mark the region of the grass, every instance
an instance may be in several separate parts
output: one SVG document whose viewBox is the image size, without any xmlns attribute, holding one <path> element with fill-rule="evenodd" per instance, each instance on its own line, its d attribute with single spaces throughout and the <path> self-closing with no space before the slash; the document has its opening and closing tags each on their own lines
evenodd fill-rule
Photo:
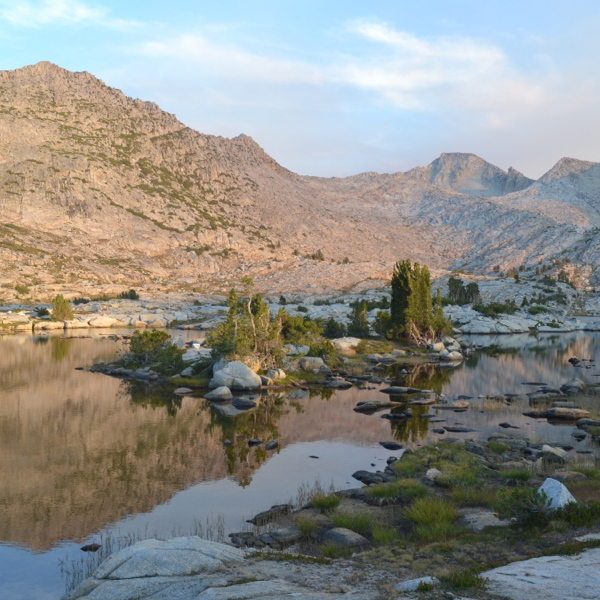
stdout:
<svg viewBox="0 0 600 600">
<path fill-rule="evenodd" d="M 329 512 L 334 510 L 338 507 L 341 502 L 341 498 L 332 494 L 326 495 L 322 493 L 316 493 L 312 498 L 312 503 L 314 507 L 319 509 L 322 512 Z"/>
<path fill-rule="evenodd" d="M 472 569 L 466 569 L 468 570 L 456 571 L 442 578 L 442 582 L 455 590 L 460 590 L 471 589 L 485 591 L 487 587 L 488 580 Z"/>
<path fill-rule="evenodd" d="M 425 467 L 419 458 L 413 454 L 406 456 L 402 456 L 399 460 L 395 462 L 393 466 L 396 476 L 413 478 L 424 473 Z"/>
<path fill-rule="evenodd" d="M 299 516 L 296 521 L 296 525 L 301 534 L 304 539 L 309 539 L 313 538 L 319 524 L 317 520 L 313 518 L 305 516 Z"/>
<path fill-rule="evenodd" d="M 490 507 L 494 505 L 497 499 L 497 493 L 495 489 L 484 487 L 456 487 L 450 491 L 450 497 L 458 506 L 469 507 L 483 506 Z"/>
<path fill-rule="evenodd" d="M 487 442 L 487 447 L 493 452 L 497 454 L 502 454 L 510 449 L 509 445 L 503 442 L 495 440 L 491 440 Z"/>
<path fill-rule="evenodd" d="M 342 547 L 334 543 L 327 543 L 322 545 L 318 548 L 323 557 L 332 559 L 339 558 L 347 558 L 351 556 L 353 551 L 349 548 Z"/>
<path fill-rule="evenodd" d="M 374 517 L 371 512 L 362 511 L 358 512 L 341 512 L 332 514 L 331 518 L 336 527 L 346 528 L 362 535 L 368 535 L 373 527 L 374 521 Z"/>
<path fill-rule="evenodd" d="M 381 500 L 390 500 L 409 501 L 417 498 L 426 496 L 429 492 L 429 488 L 415 479 L 401 479 L 392 482 L 373 485 L 367 488 L 366 492 L 369 497 Z"/>
<path fill-rule="evenodd" d="M 371 537 L 374 543 L 380 545 L 392 544 L 398 541 L 400 536 L 398 532 L 395 528 L 383 525 L 374 525 L 371 532 Z"/>
<path fill-rule="evenodd" d="M 510 469 L 502 471 L 501 474 L 503 478 L 507 483 L 512 484 L 521 484 L 525 483 L 531 479 L 532 474 L 529 470 L 524 468 L 525 469 Z"/>
<path fill-rule="evenodd" d="M 434 497 L 424 497 L 414 501 L 412 505 L 405 510 L 405 515 L 407 519 L 416 525 L 413 533 L 415 538 L 422 541 L 433 541 L 446 540 L 459 534 L 461 529 L 454 525 L 459 516 L 457 506 L 446 499 Z"/>
</svg>

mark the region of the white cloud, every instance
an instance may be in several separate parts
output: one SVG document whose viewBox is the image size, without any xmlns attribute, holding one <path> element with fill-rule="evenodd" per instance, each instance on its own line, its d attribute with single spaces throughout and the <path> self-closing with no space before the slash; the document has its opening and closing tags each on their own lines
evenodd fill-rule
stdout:
<svg viewBox="0 0 600 600">
<path fill-rule="evenodd" d="M 141 52 L 149 56 L 174 58 L 179 61 L 201 65 L 220 76 L 257 82 L 266 82 L 317 84 L 324 83 L 325 77 L 322 68 L 304 62 L 275 58 L 251 52 L 226 43 L 214 42 L 201 35 L 183 34 L 170 40 L 150 42 L 142 45 Z"/>
<path fill-rule="evenodd" d="M 133 23 L 111 18 L 107 9 L 97 6 L 88 5 L 78 0 L 44 0 L 40 3 L 34 3 L 26 1 L 12 1 L 0 0 L 0 17 L 14 25 L 25 27 L 36 27 L 55 24 L 72 25 L 84 23 L 91 23 L 104 26 L 119 28 Z"/>
<path fill-rule="evenodd" d="M 345 66 L 342 73 L 347 83 L 379 94 L 390 103 L 400 108 L 434 109 L 443 107 L 464 110 L 489 112 L 490 123 L 498 120 L 498 111 L 528 111 L 539 106 L 546 98 L 543 81 L 533 81 L 521 74 L 510 62 L 502 49 L 480 40 L 462 37 L 441 37 L 428 39 L 420 38 L 410 33 L 395 30 L 385 24 L 369 22 L 354 22 L 347 27 L 351 33 L 379 46 L 379 53 Z"/>
</svg>

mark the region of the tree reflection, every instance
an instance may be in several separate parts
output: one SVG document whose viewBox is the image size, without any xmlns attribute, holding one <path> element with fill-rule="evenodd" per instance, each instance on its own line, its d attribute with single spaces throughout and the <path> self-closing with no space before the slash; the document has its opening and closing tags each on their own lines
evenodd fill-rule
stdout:
<svg viewBox="0 0 600 600">
<path fill-rule="evenodd" d="M 435 364 L 429 364 L 409 365 L 403 364 L 393 365 L 390 373 L 394 380 L 400 382 L 400 385 L 424 389 L 430 389 L 435 391 L 441 393 L 443 386 L 449 382 L 454 372 L 461 368 L 462 364 L 452 369 L 446 368 L 442 368 Z M 410 372 L 406 376 L 400 372 L 404 369 Z"/>
<path fill-rule="evenodd" d="M 182 397 L 173 394 L 173 386 L 133 380 L 126 382 L 127 391 L 130 395 L 132 404 L 148 408 L 157 409 L 165 408 L 168 415 L 174 418 L 182 405 Z"/>
<path fill-rule="evenodd" d="M 242 487 L 246 487 L 251 481 L 253 473 L 268 457 L 268 452 L 264 447 L 265 442 L 279 439 L 279 420 L 288 410 L 285 404 L 285 396 L 281 394 L 268 394 L 261 397 L 259 407 L 234 416 L 225 415 L 217 406 L 210 405 L 211 419 L 206 431 L 211 432 L 220 427 L 222 442 L 228 441 L 232 444 L 224 447 L 228 474 L 234 476 L 238 484 Z M 263 441 L 261 445 L 250 447 L 247 441 L 252 438 Z"/>
<path fill-rule="evenodd" d="M 409 441 L 417 443 L 425 438 L 427 434 L 429 424 L 428 419 L 421 418 L 421 415 L 425 414 L 429 411 L 427 406 L 411 406 L 412 417 L 406 419 L 390 421 L 392 434 L 395 439 L 405 443 Z M 391 414 L 400 413 L 406 410 L 406 404 L 391 410 Z"/>
<path fill-rule="evenodd" d="M 69 355 L 71 348 L 73 340 L 72 339 L 58 338 L 50 338 L 51 346 L 51 358 L 56 362 L 61 362 Z"/>
</svg>

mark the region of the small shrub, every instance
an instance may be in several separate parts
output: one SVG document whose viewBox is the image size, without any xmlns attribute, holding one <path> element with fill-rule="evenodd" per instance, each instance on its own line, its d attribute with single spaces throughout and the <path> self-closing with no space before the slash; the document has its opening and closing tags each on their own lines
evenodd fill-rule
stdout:
<svg viewBox="0 0 600 600">
<path fill-rule="evenodd" d="M 377 525 L 372 528 L 371 537 L 373 541 L 377 544 L 382 545 L 387 544 L 391 544 L 395 542 L 399 539 L 399 534 L 394 528 L 387 526 Z"/>
<path fill-rule="evenodd" d="M 30 293 L 30 289 L 25 285 L 21 284 L 17 284 L 14 289 L 15 289 L 17 293 L 21 295 L 25 295 Z"/>
<path fill-rule="evenodd" d="M 435 588 L 434 584 L 430 582 L 424 581 L 420 581 L 417 587 L 417 591 L 420 592 L 429 592 L 434 590 Z"/>
<path fill-rule="evenodd" d="M 307 539 L 313 537 L 318 527 L 318 521 L 313 518 L 305 516 L 299 516 L 297 520 L 296 519 L 296 524 L 303 538 Z"/>
<path fill-rule="evenodd" d="M 471 589 L 475 589 L 484 591 L 487 587 L 488 579 L 484 578 L 478 573 L 471 569 L 455 572 L 441 579 L 442 581 L 454 589 L 458 590 Z"/>
<path fill-rule="evenodd" d="M 550 510 L 549 506 L 550 502 L 545 493 L 537 490 L 526 487 L 520 487 L 510 492 L 504 490 L 500 492 L 498 499 L 494 507 L 497 515 L 501 519 L 513 519 L 517 524 L 533 526 L 535 525 L 544 526 L 550 521 Z"/>
<path fill-rule="evenodd" d="M 377 484 L 367 488 L 366 492 L 368 496 L 382 500 L 387 499 L 397 499 L 407 501 L 426 496 L 430 490 L 423 484 L 414 479 L 401 479 L 388 483 Z"/>
<path fill-rule="evenodd" d="M 58 294 L 52 301 L 52 310 L 51 317 L 53 321 L 61 321 L 75 318 L 73 312 L 69 302 L 62 294 Z"/>
<path fill-rule="evenodd" d="M 41 317 L 48 316 L 50 315 L 50 311 L 46 308 L 44 307 L 40 307 L 36 312 L 37 317 Z"/>
<path fill-rule="evenodd" d="M 455 487 L 450 491 L 450 496 L 457 505 L 470 507 L 479 506 L 493 506 L 497 499 L 497 493 L 492 489 L 485 487 Z"/>
<path fill-rule="evenodd" d="M 344 513 L 342 512 L 333 514 L 331 518 L 335 525 L 338 527 L 349 529 L 363 535 L 369 533 L 373 525 L 373 516 L 370 512 L 362 512 Z"/>
<path fill-rule="evenodd" d="M 353 552 L 351 548 L 341 547 L 334 543 L 328 543 L 320 546 L 320 551 L 323 556 L 329 558 L 346 558 L 350 556 Z"/>
<path fill-rule="evenodd" d="M 124 299 L 139 300 L 139 295 L 134 289 L 130 289 L 132 290 L 122 292 L 119 296 L 120 299 Z"/>
<path fill-rule="evenodd" d="M 528 482 L 532 475 L 528 469 L 509 469 L 501 472 L 502 477 L 507 481 L 507 483 L 513 484 L 520 483 L 522 484 Z"/>
<path fill-rule="evenodd" d="M 90 300 L 89 298 L 81 297 L 77 297 L 73 299 L 72 302 L 75 305 L 86 304 L 90 302 Z"/>
<path fill-rule="evenodd" d="M 172 344 L 169 334 L 164 331 L 158 330 L 138 332 L 137 330 L 131 337 L 130 352 L 130 357 L 134 363 L 143 365 L 150 364 L 156 365 L 161 372 L 168 374 L 180 372 L 184 366 L 182 357 L 183 351 Z"/>
<path fill-rule="evenodd" d="M 487 442 L 487 447 L 493 452 L 497 454 L 501 454 L 505 452 L 510 449 L 509 445 L 503 442 L 495 440 L 491 440 Z"/>
<path fill-rule="evenodd" d="M 443 499 L 430 497 L 424 497 L 416 500 L 405 512 L 406 517 L 411 521 L 418 525 L 424 525 L 428 526 L 442 524 L 450 524 L 455 522 L 458 518 L 458 511 L 455 505 Z"/>
<path fill-rule="evenodd" d="M 404 456 L 394 463 L 393 467 L 395 472 L 399 476 L 412 478 L 424 472 L 425 469 L 422 463 L 413 454 L 405 457 Z"/>
<path fill-rule="evenodd" d="M 341 498 L 339 496 L 331 495 L 327 495 L 320 493 L 315 494 L 311 501 L 313 506 L 317 508 L 323 512 L 329 512 L 334 510 L 338 507 L 341 502 Z"/>
</svg>

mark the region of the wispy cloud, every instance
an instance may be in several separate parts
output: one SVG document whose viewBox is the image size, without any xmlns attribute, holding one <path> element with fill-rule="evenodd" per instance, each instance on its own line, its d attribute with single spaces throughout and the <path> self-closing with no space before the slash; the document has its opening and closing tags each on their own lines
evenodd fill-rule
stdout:
<svg viewBox="0 0 600 600">
<path fill-rule="evenodd" d="M 359 59 L 343 67 L 343 76 L 349 84 L 378 93 L 387 101 L 400 108 L 430 109 L 441 106 L 480 111 L 518 110 L 535 108 L 546 98 L 543 84 L 529 79 L 519 72 L 511 63 L 501 48 L 480 40 L 464 37 L 421 38 L 408 32 L 396 30 L 383 23 L 361 21 L 351 23 L 348 27 L 349 32 L 376 46 L 376 52 L 368 55 L 366 59 Z"/>
<path fill-rule="evenodd" d="M 316 84 L 324 83 L 326 78 L 323 68 L 305 62 L 283 59 L 252 52 L 230 44 L 212 41 L 208 37 L 195 34 L 183 34 L 169 40 L 148 42 L 142 45 L 141 52 L 149 56 L 173 58 L 179 61 L 200 65 L 222 77 L 259 82 L 270 82 Z"/>
<path fill-rule="evenodd" d="M 451 37 L 423 38 L 378 22 L 356 21 L 349 24 L 346 29 L 356 47 L 349 52 L 321 56 L 316 63 L 302 59 L 287 59 L 272 55 L 269 49 L 249 50 L 226 40 L 215 40 L 212 34 L 180 34 L 168 39 L 147 42 L 138 49 L 142 54 L 156 58 L 174 59 L 180 65 L 192 64 L 203 71 L 225 79 L 257 83 L 294 84 L 309 86 L 334 86 L 370 92 L 374 99 L 397 109 L 435 111 L 445 109 L 480 112 L 491 127 L 498 126 L 513 111 L 531 111 L 547 99 L 543 81 L 533 81 L 518 71 L 501 48 L 483 41 L 466 37 Z"/>
<path fill-rule="evenodd" d="M 58 24 L 63 25 L 94 24 L 108 27 L 121 28 L 127 25 L 132 26 L 134 23 L 111 17 L 108 10 L 102 6 L 89 5 L 78 0 L 46 0 L 36 3 L 26 1 L 0 0 L 0 17 L 15 26 L 36 28 L 41 26 Z"/>
</svg>

